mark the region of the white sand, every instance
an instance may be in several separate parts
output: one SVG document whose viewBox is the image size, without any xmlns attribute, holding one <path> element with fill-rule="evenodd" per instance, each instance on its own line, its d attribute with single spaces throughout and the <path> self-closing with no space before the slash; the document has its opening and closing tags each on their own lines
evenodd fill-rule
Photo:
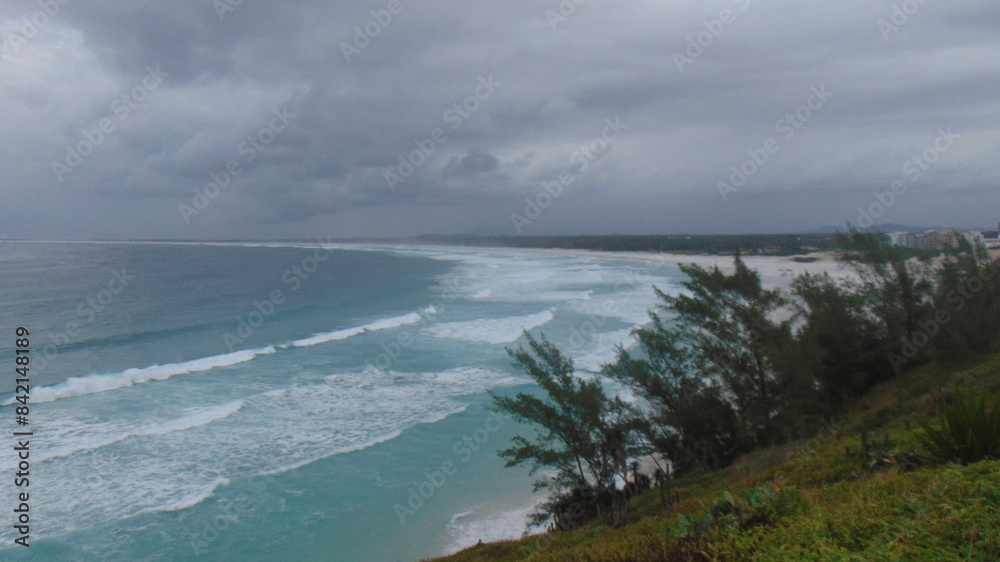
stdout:
<svg viewBox="0 0 1000 562">
<path fill-rule="evenodd" d="M 795 256 L 742 256 L 743 261 L 746 265 L 759 273 L 764 284 L 771 287 L 787 287 L 799 273 L 829 274 L 835 277 L 848 277 L 853 275 L 843 264 L 837 261 L 833 252 L 804 254 Z M 510 248 L 510 250 L 522 251 L 530 253 L 544 253 L 605 259 L 642 262 L 651 266 L 694 264 L 707 268 L 717 266 L 726 273 L 733 271 L 733 257 L 721 255 L 687 254 L 679 254 L 648 252 L 616 252 L 589 250 L 557 249 Z M 803 257 L 814 258 L 818 261 L 806 263 L 793 261 L 793 257 Z"/>
</svg>

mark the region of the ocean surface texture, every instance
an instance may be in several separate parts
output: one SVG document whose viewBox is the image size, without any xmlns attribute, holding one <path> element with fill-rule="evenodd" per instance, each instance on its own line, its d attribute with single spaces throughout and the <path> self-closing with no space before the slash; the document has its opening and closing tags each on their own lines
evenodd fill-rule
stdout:
<svg viewBox="0 0 1000 562">
<path fill-rule="evenodd" d="M 583 377 L 614 357 L 615 345 L 630 343 L 630 330 L 648 320 L 647 311 L 656 301 L 652 286 L 673 292 L 679 275 L 675 266 L 534 251 L 299 244 L 0 243 L 0 361 L 12 371 L 0 388 L 3 424 L 8 430 L 0 461 L 3 476 L 0 560 L 264 560 L 409 561 L 523 533 L 526 516 L 536 502 L 526 470 L 505 469 L 495 453 L 526 428 L 487 410 L 490 392 L 533 391 L 529 380 L 511 366 L 504 347 L 518 345 L 523 329 L 543 334 L 571 355 Z M 13 545 L 14 455 L 14 329 L 20 325 L 31 331 L 31 548 Z"/>
</svg>

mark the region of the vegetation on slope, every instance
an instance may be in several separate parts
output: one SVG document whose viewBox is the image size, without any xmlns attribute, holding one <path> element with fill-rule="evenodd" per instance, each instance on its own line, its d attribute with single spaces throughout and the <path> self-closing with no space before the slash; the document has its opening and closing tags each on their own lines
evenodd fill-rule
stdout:
<svg viewBox="0 0 1000 562">
<path fill-rule="evenodd" d="M 670 483 L 669 489 L 655 487 L 630 500 L 630 513 L 615 527 L 596 522 L 572 531 L 547 533 L 515 541 L 481 545 L 444 559 L 453 562 L 506 561 L 522 560 L 557 561 L 782 560 L 1000 560 L 1000 460 L 985 460 L 965 465 L 940 462 L 920 444 L 920 421 L 930 419 L 932 427 L 941 424 L 936 412 L 969 389 L 990 397 L 995 405 L 1000 394 L 1000 353 L 958 363 L 938 361 L 882 384 L 842 414 L 828 422 L 814 437 L 745 454 L 724 470 L 706 473 L 694 473 Z M 707 521 L 714 508 L 713 522 L 696 529 L 693 520 Z"/>
<path fill-rule="evenodd" d="M 557 532 L 511 545 L 490 545 L 468 554 L 532 559 L 657 560 L 827 557 L 896 557 L 885 545 L 914 556 L 960 555 L 954 533 L 936 525 L 967 519 L 973 525 L 966 557 L 996 552 L 996 532 L 988 521 L 997 515 L 995 466 L 934 469 L 934 463 L 956 461 L 968 465 L 999 457 L 1000 410 L 995 405 L 995 359 L 975 395 L 951 396 L 952 368 L 970 353 L 990 348 L 1000 330 L 1000 274 L 981 247 L 960 246 L 933 260 L 912 260 L 875 236 L 854 232 L 839 239 L 843 260 L 856 272 L 856 279 L 836 281 L 826 276 L 800 276 L 788 292 L 765 289 L 736 253 L 733 274 L 691 265 L 682 268 L 689 278 L 681 295 L 659 294 L 662 303 L 650 326 L 637 330 L 638 351 L 623 351 L 603 371 L 642 398 L 635 408 L 605 394 L 599 382 L 575 378 L 572 361 L 544 339 L 528 338 L 530 349 L 509 350 L 516 364 L 536 380 L 548 396 L 494 396 L 495 407 L 539 428 L 537 435 L 515 438 L 514 446 L 500 453 L 513 465 L 527 463 L 546 474 L 537 484 L 553 491 L 534 519 Z M 653 491 L 633 460 L 643 456 L 659 460 Z M 930 426 L 923 419 L 943 407 L 940 424 Z M 849 515 L 864 521 L 845 522 L 836 518 Z M 934 490 L 943 489 L 954 495 L 944 498 Z M 896 403 L 886 403 L 886 393 L 894 394 Z M 888 541 L 893 532 L 906 540 Z M 808 442 L 794 441 L 815 434 Z"/>
</svg>

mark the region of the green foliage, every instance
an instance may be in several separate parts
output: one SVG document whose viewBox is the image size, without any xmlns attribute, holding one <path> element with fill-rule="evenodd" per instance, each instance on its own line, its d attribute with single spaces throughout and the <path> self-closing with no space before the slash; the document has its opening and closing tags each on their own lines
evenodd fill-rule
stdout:
<svg viewBox="0 0 1000 562">
<path fill-rule="evenodd" d="M 789 322 L 773 320 L 788 301 L 778 290 L 763 289 L 759 275 L 747 267 L 737 251 L 732 275 L 724 273 L 718 268 L 707 269 L 694 265 L 680 266 L 689 279 L 682 283 L 687 293 L 674 296 L 658 291 L 662 311 L 670 315 L 670 325 L 658 313 L 651 313 L 652 325 L 634 331 L 642 354 L 638 357 L 620 349 L 616 362 L 604 367 L 604 372 L 633 390 L 651 405 L 646 436 L 653 448 L 672 461 L 675 474 L 684 474 L 692 470 L 712 470 L 726 465 L 741 453 L 781 441 L 797 431 L 808 431 L 810 423 L 802 423 L 805 416 L 815 413 L 816 387 L 800 366 L 802 359 Z"/>
<path fill-rule="evenodd" d="M 670 529 L 670 535 L 675 539 L 684 539 L 697 538 L 710 532 L 739 531 L 759 526 L 769 526 L 777 524 L 781 519 L 798 513 L 804 508 L 804 501 L 801 493 L 794 486 L 781 489 L 753 488 L 743 491 L 737 499 L 728 491 L 723 492 L 723 497 L 708 508 L 703 505 L 702 513 L 698 515 L 681 514 L 677 516 L 677 521 Z"/>
<path fill-rule="evenodd" d="M 536 487 L 552 488 L 554 492 L 550 499 L 532 519 L 536 525 L 554 516 L 556 525 L 576 526 L 587 522 L 589 513 L 606 513 L 614 496 L 616 476 L 628 481 L 628 459 L 636 453 L 634 436 L 638 421 L 620 399 L 607 397 L 597 379 L 583 380 L 574 376 L 572 362 L 543 337 L 540 341 L 526 333 L 531 352 L 522 348 L 508 351 L 516 366 L 525 371 L 547 394 L 544 398 L 520 392 L 515 396 L 492 395 L 493 407 L 522 422 L 534 424 L 540 430 L 534 440 L 515 435 L 513 446 L 500 452 L 510 467 L 529 462 L 533 474 L 542 467 L 554 469 L 556 474 L 537 481 Z"/>
<path fill-rule="evenodd" d="M 690 294 L 668 295 L 658 291 L 664 309 L 675 315 L 675 321 L 687 342 L 701 357 L 702 376 L 711 378 L 730 396 L 748 438 L 754 446 L 765 446 L 774 442 L 780 434 L 775 423 L 775 414 L 782 399 L 783 384 L 782 375 L 775 367 L 774 356 L 792 341 L 788 323 L 775 323 L 771 316 L 786 302 L 779 291 L 763 289 L 758 273 L 749 269 L 737 253 L 734 259 L 735 272 L 728 276 L 716 267 L 708 270 L 696 265 L 680 266 L 689 279 L 681 284 Z"/>
<path fill-rule="evenodd" d="M 710 473 L 694 473 L 669 483 L 678 500 L 663 508 L 656 489 L 635 498 L 625 526 L 596 526 L 475 547 L 447 559 L 456 562 L 514 561 L 561 562 L 567 560 L 629 562 L 655 562 L 701 560 L 1000 560 L 1000 460 L 963 465 L 953 464 L 906 467 L 901 463 L 880 461 L 917 449 L 921 428 L 911 428 L 913 412 L 929 412 L 933 395 L 942 387 L 974 384 L 979 393 L 996 397 L 1000 392 L 1000 352 L 965 364 L 935 363 L 876 387 L 862 399 L 852 402 L 826 429 L 807 441 L 795 442 L 746 455 L 729 468 Z M 679 521 L 707 521 L 705 510 L 714 510 L 710 531 L 677 535 Z M 762 515 L 755 524 L 742 524 L 732 513 L 744 501 Z M 768 497 L 767 489 L 780 494 L 795 489 L 786 508 Z M 869 428 L 869 463 L 862 462 L 861 432 Z M 735 490 L 765 490 L 758 499 Z"/>
<path fill-rule="evenodd" d="M 852 229 L 848 234 L 838 235 L 838 242 L 841 248 L 841 260 L 858 276 L 859 282 L 851 288 L 864 300 L 866 309 L 872 318 L 877 320 L 884 340 L 894 346 L 913 341 L 914 334 L 933 312 L 930 300 L 933 286 L 930 270 L 928 264 L 908 259 L 902 249 L 890 245 L 878 235 L 863 233 Z M 918 365 L 926 356 L 926 350 L 918 347 L 914 356 L 907 358 Z"/>
<path fill-rule="evenodd" d="M 802 275 L 786 291 L 763 288 L 759 275 L 745 265 L 737 249 L 732 274 L 688 264 L 680 268 L 688 276 L 678 296 L 656 291 L 662 303 L 647 326 L 635 330 L 638 351 L 618 350 L 616 361 L 602 369 L 645 401 L 635 409 L 604 393 L 599 381 L 573 377 L 572 362 L 544 339 L 527 336 L 530 349 L 508 350 L 517 365 L 536 381 L 545 395 L 494 396 L 494 407 L 540 428 L 535 438 L 514 437 L 514 446 L 501 452 L 509 465 L 526 463 L 555 472 L 538 483 L 555 491 L 534 519 L 585 538 L 585 551 L 550 537 L 557 545 L 529 551 L 513 549 L 510 559 L 630 561 L 740 559 L 920 559 L 951 556 L 1000 558 L 1000 530 L 984 528 L 1000 516 L 997 482 L 972 471 L 942 475 L 965 486 L 946 499 L 925 490 L 927 470 L 916 451 L 920 444 L 939 460 L 966 463 L 1000 457 L 1000 405 L 987 406 L 986 393 L 962 395 L 943 409 L 940 428 L 921 423 L 923 431 L 902 430 L 904 411 L 930 411 L 929 391 L 947 386 L 948 369 L 933 364 L 911 373 L 920 363 L 989 350 L 1000 331 L 1000 262 L 990 261 L 982 249 L 960 244 L 937 257 L 896 249 L 876 235 L 854 231 L 838 237 L 842 258 L 857 278 L 835 282 L 830 276 Z M 659 473 L 657 494 L 640 505 L 646 514 L 664 510 L 667 517 L 647 517 L 626 528 L 643 529 L 636 540 L 609 533 L 589 521 L 627 525 L 626 508 L 648 483 L 616 489 L 616 480 L 629 481 L 628 465 L 639 455 L 656 452 L 670 462 L 671 474 Z M 814 434 L 821 417 L 837 417 L 864 402 L 864 416 L 795 446 L 789 440 Z M 915 523 L 930 515 L 943 522 L 931 530 Z M 739 456 L 764 447 L 752 465 Z M 997 360 L 980 370 L 1000 373 Z M 1000 375 L 986 389 L 1000 392 Z M 973 532 L 954 531 L 962 525 L 973 525 Z M 746 489 L 735 498 L 727 489 Z M 696 498 L 715 498 L 709 507 Z M 976 503 L 967 510 L 960 501 Z"/>
<path fill-rule="evenodd" d="M 934 307 L 937 314 L 932 325 L 927 323 L 926 335 L 932 338 L 933 350 L 936 356 L 953 359 L 992 348 L 1000 330 L 1000 264 L 991 261 L 983 247 L 974 247 L 962 238 L 958 247 L 947 250 L 940 266 L 935 273 Z"/>
<path fill-rule="evenodd" d="M 1000 459 L 1000 403 L 995 402 L 989 407 L 990 401 L 986 394 L 968 391 L 957 396 L 943 408 L 939 427 L 934 427 L 924 422 L 920 422 L 924 433 L 919 436 L 920 442 L 934 458 L 942 462 L 958 462 L 962 464 L 968 464 L 987 459 Z"/>
<path fill-rule="evenodd" d="M 652 326 L 635 331 L 643 355 L 640 359 L 620 349 L 617 361 L 604 367 L 604 373 L 630 387 L 651 406 L 645 425 L 639 426 L 651 446 L 672 462 L 675 474 L 683 474 L 695 470 L 707 471 L 723 467 L 748 446 L 734 407 L 724 396 L 722 387 L 702 376 L 702 360 L 696 349 L 684 344 L 681 331 L 666 326 L 658 315 L 654 314 Z"/>
<path fill-rule="evenodd" d="M 889 342 L 884 339 L 884 331 L 875 317 L 869 314 L 864 296 L 836 282 L 828 275 L 815 275 L 805 274 L 795 280 L 792 287 L 798 313 L 804 322 L 797 335 L 803 351 L 802 356 L 817 381 L 828 404 L 839 406 L 848 400 L 860 396 L 876 384 L 891 378 L 895 375 L 887 358 L 892 349 Z"/>
</svg>

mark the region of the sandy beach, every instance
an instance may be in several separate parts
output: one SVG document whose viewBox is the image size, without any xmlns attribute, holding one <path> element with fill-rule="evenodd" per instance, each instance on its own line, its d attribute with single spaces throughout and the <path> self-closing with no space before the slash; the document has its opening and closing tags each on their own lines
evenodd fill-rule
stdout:
<svg viewBox="0 0 1000 562">
<path fill-rule="evenodd" d="M 743 261 L 752 269 L 759 273 L 765 285 L 773 287 L 787 287 L 796 276 L 802 273 L 822 274 L 827 273 L 835 277 L 848 277 L 853 274 L 838 260 L 833 252 L 816 252 L 792 256 L 742 256 Z M 522 248 L 496 248 L 519 252 L 551 254 L 604 259 L 641 262 L 653 266 L 694 264 L 707 268 L 716 266 L 725 272 L 731 272 L 733 268 L 733 257 L 728 255 L 680 254 L 653 252 L 613 252 L 593 250 Z M 795 261 L 795 258 L 806 258 L 816 260 L 807 262 Z M 468 249 L 468 247 L 454 247 Z"/>
</svg>

